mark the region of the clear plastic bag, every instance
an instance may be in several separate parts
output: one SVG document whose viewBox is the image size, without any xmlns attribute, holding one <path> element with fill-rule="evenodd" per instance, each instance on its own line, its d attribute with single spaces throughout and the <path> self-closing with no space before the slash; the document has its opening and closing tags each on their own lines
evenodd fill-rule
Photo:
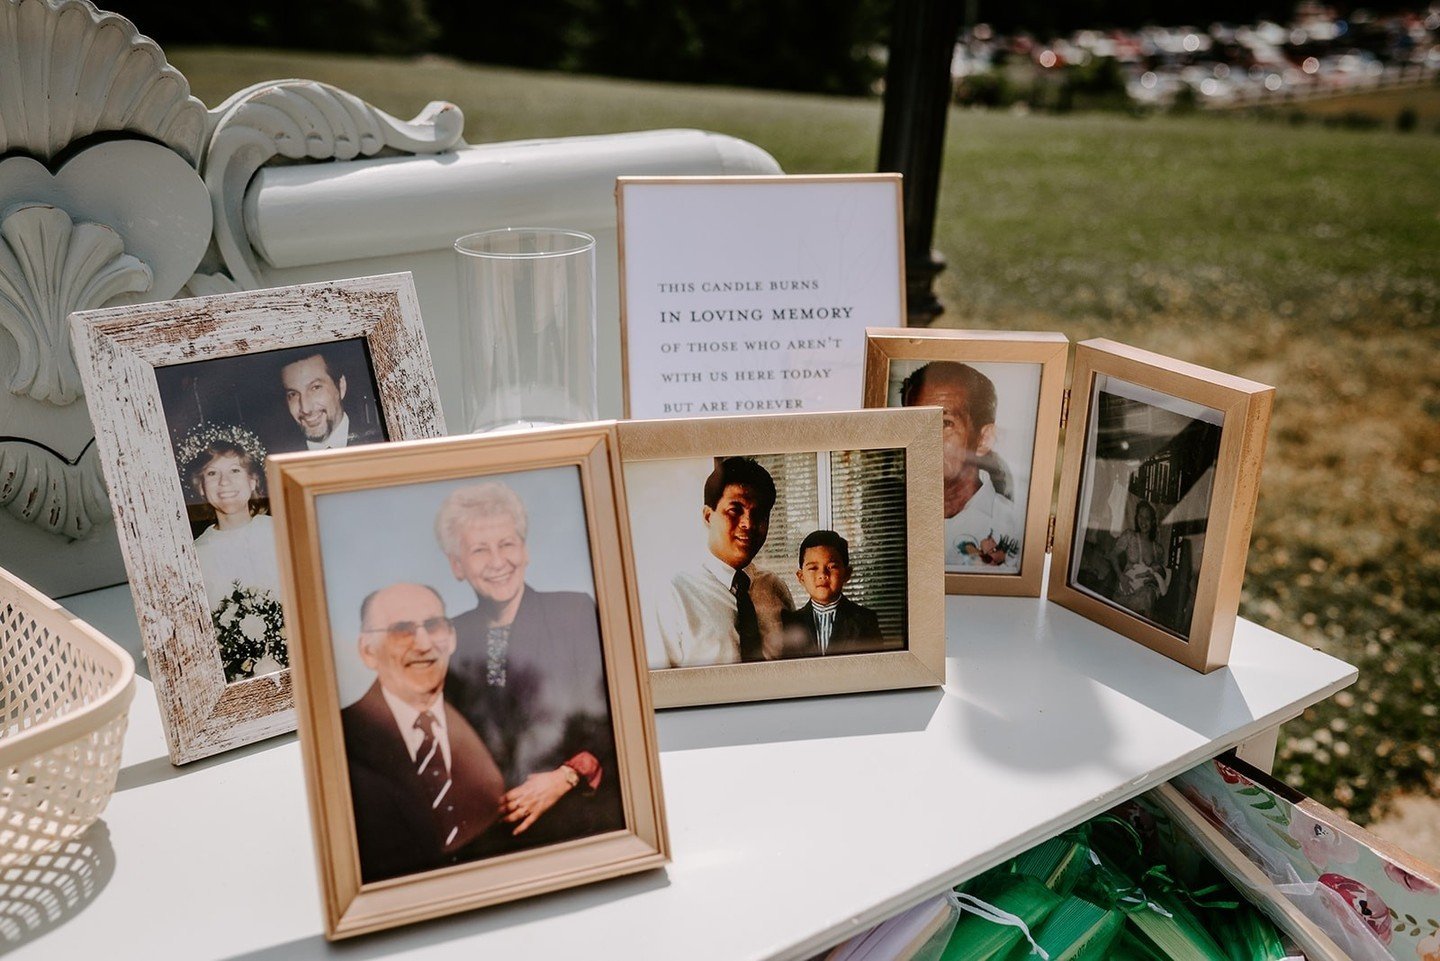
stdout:
<svg viewBox="0 0 1440 961">
<path fill-rule="evenodd" d="M 1343 950 L 1352 961 L 1393 961 L 1393 957 L 1360 916 L 1356 914 L 1335 890 L 1318 883 L 1296 882 L 1277 885 L 1277 889 Z"/>
<path fill-rule="evenodd" d="M 899 914 L 873 928 L 842 943 L 823 956 L 825 961 L 939 961 L 961 914 L 958 900 L 953 892 L 947 892 Z"/>
</svg>

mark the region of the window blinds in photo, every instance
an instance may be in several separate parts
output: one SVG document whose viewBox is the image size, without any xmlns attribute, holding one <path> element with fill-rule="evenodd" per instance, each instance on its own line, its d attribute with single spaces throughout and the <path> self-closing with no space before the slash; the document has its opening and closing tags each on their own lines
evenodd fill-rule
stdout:
<svg viewBox="0 0 1440 961">
<path fill-rule="evenodd" d="M 905 462 L 903 449 L 757 455 L 755 459 L 769 471 L 777 486 L 777 501 L 772 512 L 766 545 L 755 561 L 760 568 L 777 573 L 790 589 L 797 609 L 809 600 L 794 574 L 798 567 L 798 549 L 805 536 L 816 529 L 832 529 L 848 540 L 853 574 L 844 591 L 849 598 L 875 611 L 885 638 L 904 637 L 906 594 Z"/>
</svg>

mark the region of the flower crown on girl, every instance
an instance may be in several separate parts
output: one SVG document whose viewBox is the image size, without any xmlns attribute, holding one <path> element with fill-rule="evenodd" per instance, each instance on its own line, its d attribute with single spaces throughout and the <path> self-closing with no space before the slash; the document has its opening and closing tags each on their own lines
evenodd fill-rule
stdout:
<svg viewBox="0 0 1440 961">
<path fill-rule="evenodd" d="M 223 444 L 235 447 L 247 455 L 257 467 L 263 466 L 267 452 L 256 434 L 238 425 L 202 422 L 187 433 L 178 446 L 176 452 L 177 462 L 181 465 L 183 473 L 188 476 L 196 465 L 196 461 L 214 445 Z"/>
</svg>

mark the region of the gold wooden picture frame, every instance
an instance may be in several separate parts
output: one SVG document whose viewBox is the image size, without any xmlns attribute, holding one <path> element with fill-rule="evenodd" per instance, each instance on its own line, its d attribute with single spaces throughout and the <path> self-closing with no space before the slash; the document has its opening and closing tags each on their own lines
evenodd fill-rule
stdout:
<svg viewBox="0 0 1440 961">
<path fill-rule="evenodd" d="M 1042 590 L 1070 341 L 1064 334 L 1047 332 L 991 331 L 908 328 L 869 328 L 866 334 L 864 407 L 879 408 L 940 403 L 944 410 L 942 452 L 945 584 L 947 593 L 1038 597 Z"/>
<path fill-rule="evenodd" d="M 669 859 L 666 828 L 615 426 L 611 423 L 271 458 L 269 472 L 286 537 L 281 552 L 287 616 L 296 627 L 296 702 L 328 938 L 342 938 L 653 868 Z M 445 721 L 427 753 L 420 732 L 407 732 L 397 701 L 426 704 Z M 430 782 L 436 757 L 445 769 Z"/>
<path fill-rule="evenodd" d="M 887 172 L 785 175 L 627 176 L 616 179 L 622 408 L 626 419 L 728 416 L 851 409 L 859 402 L 859 344 L 864 324 L 904 323 L 906 304 L 903 185 L 900 173 Z M 659 189 L 669 194 L 648 216 L 679 214 L 684 222 L 658 230 L 661 260 L 712 242 L 715 254 L 697 250 L 687 275 L 670 266 L 653 277 L 634 278 L 638 200 L 626 196 Z M 785 196 L 837 187 L 884 191 L 873 212 L 851 198 L 829 196 L 803 213 L 785 214 Z M 699 331 L 707 338 L 706 351 L 694 352 L 689 344 L 637 344 L 634 324 L 652 323 L 669 332 Z M 637 400 L 637 370 L 668 380 L 673 402 Z M 776 250 L 766 250 L 767 232 L 753 221 L 770 216 L 798 234 Z M 726 202 L 716 211 L 701 208 L 698 199 L 679 196 L 687 187 L 718 191 Z M 796 389 L 795 385 L 844 385 L 819 399 Z M 679 300 L 654 302 L 643 278 Z M 700 304 L 697 317 L 680 316 L 708 293 L 718 299 Z M 704 398 L 686 385 L 704 386 Z M 781 326 L 765 326 L 783 313 Z M 694 236 L 675 236 L 688 229 Z M 665 390 L 655 383 L 645 389 Z"/>
<path fill-rule="evenodd" d="M 1107 340 L 1095 339 L 1077 344 L 1072 381 L 1072 413 L 1061 481 L 1048 595 L 1051 600 L 1198 671 L 1207 673 L 1227 663 L 1238 608 L 1274 394 L 1272 387 Z"/>
<path fill-rule="evenodd" d="M 79 312 L 69 317 L 75 350 L 96 431 L 96 443 L 112 499 L 122 549 L 172 762 L 180 765 L 295 728 L 273 547 L 278 525 L 266 512 L 263 465 L 266 454 L 322 443 L 362 443 L 441 436 L 446 431 L 412 278 L 406 273 Z"/>
<path fill-rule="evenodd" d="M 939 530 L 940 411 L 928 408 L 685 420 L 631 421 L 618 425 L 655 706 L 668 707 L 940 685 L 945 681 L 944 593 Z"/>
</svg>

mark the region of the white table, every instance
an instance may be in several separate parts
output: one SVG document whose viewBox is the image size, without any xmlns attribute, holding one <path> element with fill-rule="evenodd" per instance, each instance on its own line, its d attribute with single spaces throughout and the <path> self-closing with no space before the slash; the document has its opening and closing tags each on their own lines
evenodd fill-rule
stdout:
<svg viewBox="0 0 1440 961">
<path fill-rule="evenodd" d="M 324 941 L 298 744 L 290 735 L 177 769 L 168 764 L 152 689 L 140 682 L 117 791 L 89 844 L 94 897 L 56 918 L 12 955 L 17 958 L 265 959 L 361 958 L 506 959 L 717 959 L 802 958 L 1238 743 L 1263 734 L 1356 679 L 1353 667 L 1245 621 L 1239 623 L 1230 666 L 1204 677 L 1047 602 L 1032 599 L 952 598 L 948 600 L 948 686 L 938 689 L 666 711 L 657 720 L 674 861 L 661 870 L 329 946 Z M 134 650 L 139 636 L 122 587 L 66 600 L 67 606 Z"/>
</svg>

